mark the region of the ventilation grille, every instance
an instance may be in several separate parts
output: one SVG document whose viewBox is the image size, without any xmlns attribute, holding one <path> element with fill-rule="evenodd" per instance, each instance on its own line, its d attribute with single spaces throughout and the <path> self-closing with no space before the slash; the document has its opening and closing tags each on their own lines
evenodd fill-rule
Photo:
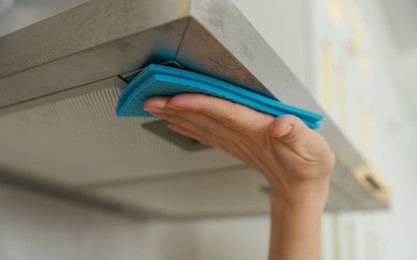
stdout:
<svg viewBox="0 0 417 260">
<path fill-rule="evenodd" d="M 141 125 L 155 120 L 147 118 L 116 118 L 115 113 L 115 107 L 120 91 L 113 79 L 95 83 L 81 87 L 82 91 L 69 91 L 55 96 L 64 97 L 49 103 L 50 97 L 39 100 L 32 101 L 33 104 L 24 104 L 29 108 L 0 115 L 0 166 L 5 166 L 27 174 L 75 186 L 93 185 L 116 182 L 122 180 L 137 179 L 176 174 L 233 166 L 241 163 L 225 153 L 214 149 L 206 149 L 201 151 L 189 152 L 178 147 L 143 129 Z"/>
</svg>

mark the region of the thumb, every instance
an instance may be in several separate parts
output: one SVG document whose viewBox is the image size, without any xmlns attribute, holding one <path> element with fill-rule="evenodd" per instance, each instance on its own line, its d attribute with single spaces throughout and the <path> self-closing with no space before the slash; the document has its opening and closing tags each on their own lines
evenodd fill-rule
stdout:
<svg viewBox="0 0 417 260">
<path fill-rule="evenodd" d="M 309 128 L 302 120 L 295 116 L 291 115 L 284 115 L 276 118 L 271 124 L 269 130 L 269 134 L 288 146 L 289 147 L 302 158 L 314 160 L 316 159 L 314 155 L 317 155 L 316 150 L 323 145 L 320 143 L 323 141 L 320 135 Z"/>
</svg>

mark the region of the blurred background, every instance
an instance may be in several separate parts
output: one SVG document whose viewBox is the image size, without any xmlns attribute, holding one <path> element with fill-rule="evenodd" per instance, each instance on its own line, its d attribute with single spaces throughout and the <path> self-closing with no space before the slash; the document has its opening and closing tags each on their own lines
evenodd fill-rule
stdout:
<svg viewBox="0 0 417 260">
<path fill-rule="evenodd" d="M 417 137 L 417 0 L 257 0 L 233 0 L 239 8 L 327 111 L 354 145 L 382 176 L 388 184 L 391 192 L 391 208 L 387 211 L 345 212 L 326 213 L 323 218 L 323 259 L 342 260 L 379 260 L 392 259 L 411 260 L 417 259 L 417 236 L 415 220 L 417 215 Z M 113 215 L 97 210 L 69 203 L 0 184 L 0 259 L 10 260 L 19 259 L 156 259 L 197 259 L 201 260 L 216 259 L 242 260 L 267 259 L 269 231 L 269 217 L 241 217 L 183 222 L 139 221 Z M 0 36 L 4 35 L 86 2 L 82 0 L 0 0 Z"/>
</svg>

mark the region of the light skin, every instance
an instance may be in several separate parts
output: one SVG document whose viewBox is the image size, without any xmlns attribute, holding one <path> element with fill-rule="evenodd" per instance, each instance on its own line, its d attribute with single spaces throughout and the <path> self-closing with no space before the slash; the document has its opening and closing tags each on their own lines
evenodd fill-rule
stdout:
<svg viewBox="0 0 417 260">
<path fill-rule="evenodd" d="M 271 190 L 270 200 L 271 204 L 271 226 L 269 260 L 321 260 L 321 217 L 328 195 L 330 178 L 335 162 L 335 157 L 324 138 L 319 134 L 306 126 L 299 118 L 289 115 L 275 117 L 256 111 L 245 106 L 215 97 L 206 95 L 189 93 L 170 97 L 154 97 L 145 102 L 145 110 L 168 121 L 171 129 L 208 145 L 224 150 L 257 170 L 268 180 Z"/>
</svg>

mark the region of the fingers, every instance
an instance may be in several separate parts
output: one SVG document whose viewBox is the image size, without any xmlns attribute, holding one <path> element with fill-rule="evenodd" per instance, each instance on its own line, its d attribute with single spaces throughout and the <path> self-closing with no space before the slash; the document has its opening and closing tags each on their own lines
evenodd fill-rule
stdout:
<svg viewBox="0 0 417 260">
<path fill-rule="evenodd" d="M 144 104 L 146 109 L 153 114 L 166 120 L 177 125 L 181 126 L 186 129 L 189 129 L 195 133 L 197 133 L 203 138 L 207 140 L 214 139 L 220 139 L 216 136 L 228 137 L 232 138 L 236 135 L 229 129 L 221 125 L 218 121 L 203 114 L 180 109 L 174 109 L 169 105 L 171 101 L 169 97 L 159 97 L 155 98 L 152 98 Z"/>
<path fill-rule="evenodd" d="M 153 112 L 161 112 L 166 106 L 171 97 L 165 96 L 160 96 L 156 97 L 153 97 L 147 100 L 144 104 L 144 110 L 145 110 L 152 113 Z"/>
<path fill-rule="evenodd" d="M 241 149 L 237 149 L 233 143 L 227 143 L 213 135 L 210 139 L 206 137 L 201 134 L 201 129 L 197 129 L 197 131 L 191 129 L 175 123 L 170 123 L 168 127 L 172 130 L 189 137 L 200 142 L 201 143 L 218 148 L 229 153 L 236 158 L 242 160 L 243 162 L 245 158 L 246 158 Z"/>
<path fill-rule="evenodd" d="M 191 112 L 180 109 L 173 109 L 167 105 L 170 101 L 171 97 L 154 97 L 145 102 L 144 109 L 155 115 L 170 122 L 172 127 L 179 130 L 183 134 L 209 145 L 217 146 L 216 144 L 220 143 L 218 136 L 228 136 L 230 131 L 222 126 L 215 120 L 204 115 L 205 114 Z M 186 130 L 188 134 L 184 134 Z"/>
<path fill-rule="evenodd" d="M 181 114 L 182 115 L 171 114 L 168 112 L 162 115 L 155 114 L 159 116 L 175 126 L 180 126 L 182 129 L 189 130 L 190 133 L 194 134 L 191 136 L 187 134 L 186 135 L 199 141 L 205 144 L 214 146 L 218 147 L 222 142 L 220 137 L 222 134 L 219 129 L 220 127 L 216 121 L 211 119 L 205 118 L 202 116 L 197 115 L 193 115 L 184 111 L 185 115 Z M 227 133 L 223 133 L 223 135 Z M 198 139 L 195 138 L 198 137 Z"/>
<path fill-rule="evenodd" d="M 218 118 L 212 118 L 200 112 L 195 112 L 192 110 L 199 110 L 192 106 L 190 107 L 177 107 L 175 103 L 171 106 L 172 100 L 176 97 L 153 97 L 144 103 L 144 108 L 151 113 L 170 122 L 172 129 L 201 142 L 227 151 L 239 159 L 243 158 L 242 154 L 244 149 L 240 146 L 241 142 L 239 137 L 244 135 L 247 133 L 242 131 L 238 135 L 235 130 L 228 127 L 224 126 L 224 122 L 219 122 Z M 203 95 L 203 99 L 212 97 Z"/>
<path fill-rule="evenodd" d="M 182 94 L 172 97 L 154 97 L 145 102 L 145 109 L 152 113 L 193 132 L 206 142 L 216 142 L 221 143 L 221 139 L 226 137 L 232 140 L 236 136 L 236 132 L 242 135 L 253 137 L 262 137 L 269 126 L 269 134 L 288 147 L 300 157 L 305 160 L 311 162 L 317 162 L 324 153 L 329 150 L 326 142 L 320 135 L 309 128 L 297 117 L 290 115 L 281 116 L 274 119 L 273 117 L 256 111 L 249 108 L 229 101 L 214 97 L 200 94 Z M 161 116 L 161 112 L 165 114 Z"/>
<path fill-rule="evenodd" d="M 207 139 L 207 138 L 202 136 L 197 129 L 195 132 L 195 128 L 193 129 L 190 128 L 189 125 L 185 126 L 175 123 L 170 123 L 168 126 L 170 129 L 179 133 L 202 143 L 206 145 L 214 146 L 215 147 L 219 147 L 219 142 L 218 142 L 212 138 L 211 139 Z"/>
<path fill-rule="evenodd" d="M 240 132 L 241 131 L 248 132 L 257 131 L 272 123 L 273 117 L 256 111 L 247 107 L 230 101 L 215 97 L 199 94 L 189 94 L 183 94 L 172 97 L 167 104 L 168 107 L 179 110 L 185 110 L 202 114 L 214 119 L 224 126 Z"/>
</svg>

